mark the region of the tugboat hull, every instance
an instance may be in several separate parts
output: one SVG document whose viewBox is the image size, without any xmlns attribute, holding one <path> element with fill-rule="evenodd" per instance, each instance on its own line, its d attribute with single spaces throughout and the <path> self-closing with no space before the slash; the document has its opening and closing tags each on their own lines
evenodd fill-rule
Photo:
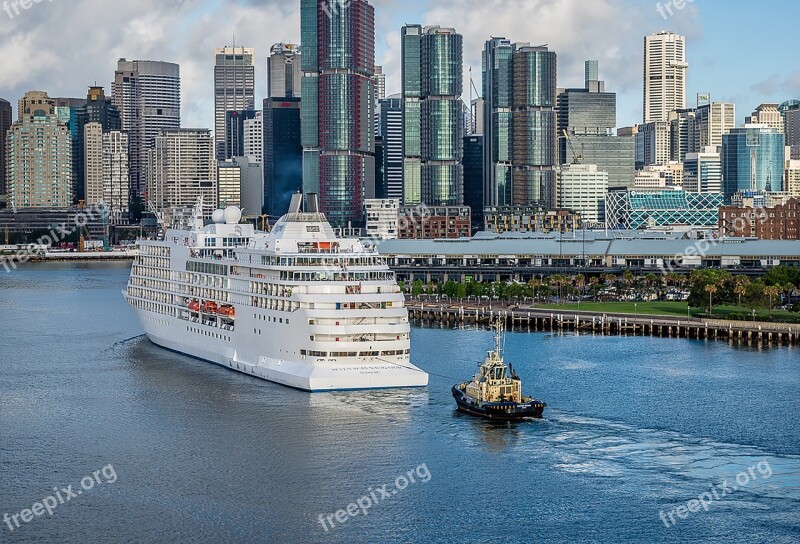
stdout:
<svg viewBox="0 0 800 544">
<path fill-rule="evenodd" d="M 493 420 L 508 421 L 530 418 L 541 418 L 546 404 L 535 399 L 528 399 L 524 402 L 519 403 L 513 402 L 487 402 L 478 404 L 473 398 L 465 394 L 464 390 L 467 383 L 452 386 L 452 394 L 456 402 L 458 410 L 468 414 Z"/>
</svg>

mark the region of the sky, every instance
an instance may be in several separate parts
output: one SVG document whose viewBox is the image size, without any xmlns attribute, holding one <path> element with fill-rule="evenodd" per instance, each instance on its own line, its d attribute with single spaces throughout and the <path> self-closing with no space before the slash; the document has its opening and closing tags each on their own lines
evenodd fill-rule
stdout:
<svg viewBox="0 0 800 544">
<path fill-rule="evenodd" d="M 757 4 L 742 0 L 474 0 L 372 0 L 376 13 L 376 64 L 382 64 L 387 75 L 387 95 L 400 90 L 400 27 L 412 23 L 453 27 L 464 36 L 465 100 L 469 100 L 469 67 L 477 89 L 481 89 L 481 51 L 487 38 L 500 35 L 514 41 L 548 46 L 558 54 L 558 87 L 583 87 L 583 60 L 598 59 L 606 90 L 618 93 L 618 127 L 641 123 L 643 36 L 666 29 L 686 35 L 688 63 L 687 106 L 693 106 L 697 93 L 710 93 L 713 100 L 735 102 L 739 124 L 758 105 L 800 97 L 800 42 L 797 38 L 796 4 L 791 0 L 762 0 Z M 256 101 L 259 105 L 266 91 L 266 60 L 271 44 L 278 42 L 300 43 L 300 0 L 0 0 L 0 95 L 14 104 L 28 90 L 44 90 L 52 97 L 85 97 L 88 85 L 105 85 L 108 94 L 118 58 L 172 61 L 180 64 L 182 92 L 182 127 L 213 128 L 213 48 L 233 43 L 257 49 Z"/>
</svg>

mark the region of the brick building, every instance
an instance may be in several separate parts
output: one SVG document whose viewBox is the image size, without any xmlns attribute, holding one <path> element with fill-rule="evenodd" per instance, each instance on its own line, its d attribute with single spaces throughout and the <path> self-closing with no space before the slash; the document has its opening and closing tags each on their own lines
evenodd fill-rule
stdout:
<svg viewBox="0 0 800 544">
<path fill-rule="evenodd" d="M 785 203 L 776 205 L 772 207 L 740 206 L 724 206 L 719 209 L 719 228 L 721 236 L 736 237 L 749 237 L 768 240 L 800 240 L 800 200 L 791 197 Z"/>
<path fill-rule="evenodd" d="M 422 239 L 467 238 L 471 237 L 471 211 L 469 206 L 439 206 L 431 207 L 423 206 L 411 207 L 400 207 L 399 216 L 399 227 L 398 234 L 400 239 Z"/>
</svg>

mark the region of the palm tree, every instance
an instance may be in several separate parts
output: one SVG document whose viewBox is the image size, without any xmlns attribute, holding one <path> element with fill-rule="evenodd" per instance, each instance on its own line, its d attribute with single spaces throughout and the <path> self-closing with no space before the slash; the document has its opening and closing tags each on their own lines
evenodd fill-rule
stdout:
<svg viewBox="0 0 800 544">
<path fill-rule="evenodd" d="M 741 307 L 742 303 L 742 298 L 747 292 L 748 285 L 750 284 L 750 279 L 746 276 L 737 276 L 734 282 L 734 287 L 733 292 L 737 295 L 738 299 L 738 306 Z"/>
<path fill-rule="evenodd" d="M 574 280 L 575 286 L 579 291 L 579 296 L 582 297 L 585 293 L 586 279 L 583 274 L 576 275 Z"/>
<path fill-rule="evenodd" d="M 593 300 L 596 301 L 596 298 L 598 286 L 600 282 L 599 278 L 595 276 L 594 276 L 589 279 L 590 288 L 590 292 L 591 290 L 593 296 Z"/>
<path fill-rule="evenodd" d="M 718 287 L 712 284 L 706 285 L 704 290 L 709 294 L 709 314 L 712 315 L 713 313 L 713 295 L 717 293 Z"/>
<path fill-rule="evenodd" d="M 779 286 L 767 286 L 764 290 L 765 294 L 767 294 L 769 298 L 768 312 L 768 316 L 771 316 L 772 304 L 772 300 L 774 296 L 779 296 L 783 289 Z"/>
</svg>

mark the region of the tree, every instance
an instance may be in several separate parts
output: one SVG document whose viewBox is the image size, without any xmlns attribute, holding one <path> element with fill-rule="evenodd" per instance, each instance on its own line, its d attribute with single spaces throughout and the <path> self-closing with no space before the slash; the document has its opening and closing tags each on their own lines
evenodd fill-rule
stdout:
<svg viewBox="0 0 800 544">
<path fill-rule="evenodd" d="M 742 298 L 747 292 L 749 284 L 751 283 L 749 278 L 746 276 L 737 276 L 734 281 L 734 287 L 733 292 L 737 295 L 738 299 L 738 306 L 741 307 L 742 305 Z"/>
<path fill-rule="evenodd" d="M 718 287 L 712 284 L 705 285 L 705 292 L 707 292 L 709 296 L 709 315 L 713 314 L 713 295 L 717 293 Z"/>
<path fill-rule="evenodd" d="M 423 292 L 423 284 L 421 280 L 417 279 L 412 282 L 412 296 L 416 297 L 420 296 Z"/>
<path fill-rule="evenodd" d="M 779 296 L 782 291 L 781 287 L 777 285 L 770 285 L 764 288 L 764 292 L 768 297 L 769 302 L 768 309 L 768 315 L 771 316 L 771 312 L 773 305 L 773 297 Z"/>
<path fill-rule="evenodd" d="M 800 287 L 800 267 L 795 267 L 782 265 L 770 269 L 763 277 L 765 285 L 776 285 L 783 286 L 790 284 Z"/>
<path fill-rule="evenodd" d="M 464 283 L 460 283 L 456 286 L 455 295 L 456 297 L 460 299 L 464 299 L 467 295 L 467 285 L 463 284 Z"/>
<path fill-rule="evenodd" d="M 583 274 L 579 274 L 575 276 L 574 285 L 579 291 L 579 296 L 582 297 L 585 293 L 586 279 Z"/>
</svg>

